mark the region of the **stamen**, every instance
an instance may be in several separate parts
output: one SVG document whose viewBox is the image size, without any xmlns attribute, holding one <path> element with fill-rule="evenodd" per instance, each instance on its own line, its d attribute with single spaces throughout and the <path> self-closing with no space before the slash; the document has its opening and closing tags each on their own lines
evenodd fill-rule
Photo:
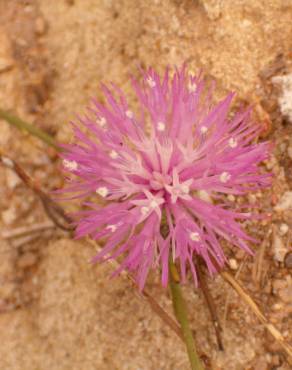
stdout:
<svg viewBox="0 0 292 370">
<path fill-rule="evenodd" d="M 154 200 L 152 200 L 150 204 L 151 209 L 152 208 L 156 208 L 159 204 Z"/>
<path fill-rule="evenodd" d="M 191 80 L 188 85 L 188 90 L 190 93 L 194 93 L 196 91 L 197 87 L 196 83 L 195 82 L 191 82 Z"/>
<path fill-rule="evenodd" d="M 196 241 L 196 242 L 200 241 L 200 236 L 198 232 L 190 232 L 189 236 L 192 241 Z"/>
<path fill-rule="evenodd" d="M 117 227 L 116 225 L 110 224 L 112 225 L 108 225 L 106 228 L 106 229 L 110 229 L 110 230 L 112 233 L 116 231 Z"/>
<path fill-rule="evenodd" d="M 231 177 L 231 176 L 228 172 L 225 172 L 221 173 L 220 177 L 220 181 L 223 183 L 225 183 L 229 181 Z"/>
<path fill-rule="evenodd" d="M 152 77 L 149 76 L 146 80 L 147 84 L 152 88 L 154 88 L 156 86 L 156 82 L 154 81 Z"/>
<path fill-rule="evenodd" d="M 157 125 L 157 130 L 163 132 L 161 131 L 165 131 L 165 124 L 162 122 L 158 122 Z"/>
<path fill-rule="evenodd" d="M 208 130 L 209 129 L 205 126 L 202 126 L 200 130 L 202 134 L 206 133 Z"/>
<path fill-rule="evenodd" d="M 182 185 L 180 186 L 182 187 L 180 187 L 183 193 L 185 194 L 189 194 L 189 190 L 190 190 L 188 185 L 184 185 L 186 184 Z"/>
<path fill-rule="evenodd" d="M 74 161 L 72 161 L 65 159 L 64 158 L 63 163 L 64 167 L 69 170 L 72 171 L 77 170 L 78 166 L 77 162 L 73 160 Z"/>
<path fill-rule="evenodd" d="M 101 116 L 102 117 L 99 117 L 96 121 L 98 125 L 102 128 L 104 128 L 106 126 L 107 122 L 105 118 Z"/>
<path fill-rule="evenodd" d="M 132 111 L 131 110 L 127 110 L 125 113 L 126 116 L 130 119 L 132 119 L 134 115 Z"/>
<path fill-rule="evenodd" d="M 109 191 L 108 192 L 108 188 L 104 187 L 100 187 L 96 189 L 96 193 L 104 198 L 107 196 Z"/>
<path fill-rule="evenodd" d="M 230 138 L 228 142 L 229 146 L 232 148 L 233 148 L 237 147 L 237 143 L 238 144 L 236 139 L 232 138 Z"/>
<path fill-rule="evenodd" d="M 141 208 L 141 212 L 144 216 L 145 215 L 149 212 L 149 207 L 144 206 Z"/>
<path fill-rule="evenodd" d="M 118 157 L 118 153 L 114 150 L 112 150 L 109 154 L 109 155 L 112 159 L 116 159 Z"/>
</svg>

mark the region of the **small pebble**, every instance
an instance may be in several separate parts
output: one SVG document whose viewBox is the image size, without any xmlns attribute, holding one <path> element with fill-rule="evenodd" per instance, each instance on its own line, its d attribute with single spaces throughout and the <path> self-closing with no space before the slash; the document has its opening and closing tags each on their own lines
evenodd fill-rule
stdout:
<svg viewBox="0 0 292 370">
<path fill-rule="evenodd" d="M 285 256 L 284 260 L 284 264 L 286 268 L 291 269 L 292 267 L 292 252 L 288 252 Z"/>
<path fill-rule="evenodd" d="M 276 303 L 272 306 L 272 310 L 275 311 L 279 311 L 283 309 L 283 304 L 281 303 Z"/>
<path fill-rule="evenodd" d="M 15 189 L 21 182 L 21 180 L 20 179 L 16 173 L 11 171 L 12 170 L 7 170 L 6 177 L 6 183 L 8 188 L 11 189 Z"/>
<path fill-rule="evenodd" d="M 289 226 L 287 224 L 283 223 L 282 223 L 279 228 L 279 231 L 282 236 L 284 236 L 289 230 Z"/>
<path fill-rule="evenodd" d="M 21 268 L 28 268 L 36 264 L 37 260 L 37 256 L 34 254 L 30 252 L 27 252 L 19 258 L 18 262 L 18 266 Z"/>
<path fill-rule="evenodd" d="M 279 212 L 284 211 L 291 209 L 292 209 L 292 191 L 286 191 L 282 196 L 279 201 L 277 205 L 274 207 L 275 211 Z"/>
<path fill-rule="evenodd" d="M 229 260 L 229 265 L 232 270 L 237 270 L 238 268 L 238 263 L 236 259 L 232 258 L 230 259 Z"/>
<path fill-rule="evenodd" d="M 292 304 L 292 285 L 291 285 L 279 291 L 279 296 L 283 302 L 290 304 Z"/>
<path fill-rule="evenodd" d="M 292 123 L 292 98 L 291 100 L 292 94 L 292 73 L 289 74 L 281 76 L 275 76 L 272 78 L 272 82 L 281 86 L 282 90 L 282 94 L 279 98 L 278 101 L 282 115 L 287 117 L 289 122 Z"/>
<path fill-rule="evenodd" d="M 273 243 L 274 259 L 279 262 L 283 262 L 286 254 L 287 253 L 287 249 L 281 238 L 277 233 L 278 232 L 274 232 L 273 239 Z"/>
<path fill-rule="evenodd" d="M 14 207 L 11 207 L 1 213 L 2 219 L 5 225 L 11 225 L 16 219 L 16 211 Z"/>
<path fill-rule="evenodd" d="M 45 21 L 42 17 L 38 17 L 35 21 L 35 32 L 39 35 L 43 35 L 45 33 L 46 29 L 46 25 Z"/>
</svg>

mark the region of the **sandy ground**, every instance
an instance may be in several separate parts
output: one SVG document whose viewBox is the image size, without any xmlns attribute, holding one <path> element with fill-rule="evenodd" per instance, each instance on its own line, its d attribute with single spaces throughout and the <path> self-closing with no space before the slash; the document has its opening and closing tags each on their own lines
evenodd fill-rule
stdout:
<svg viewBox="0 0 292 370">
<path fill-rule="evenodd" d="M 260 200 L 265 211 L 271 214 L 271 222 L 263 221 L 249 227 L 262 242 L 255 258 L 244 261 L 243 253 L 228 251 L 236 274 L 241 266 L 239 278 L 274 325 L 281 331 L 288 342 L 292 340 L 291 326 L 292 322 L 291 235 L 292 218 L 291 205 L 276 208 L 285 193 L 288 198 L 292 183 L 291 167 L 292 159 L 291 85 L 292 20 L 292 2 L 288 0 L 220 0 L 182 1 L 86 0 L 30 1 L 0 0 L 0 105 L 17 113 L 53 135 L 58 140 L 68 142 L 71 136 L 69 123 L 76 113 L 82 113 L 92 95 L 100 98 L 99 83 L 114 81 L 131 94 L 128 79 L 129 73 L 138 74 L 137 65 L 154 66 L 161 72 L 165 66 L 188 62 L 192 71 L 203 69 L 208 77 L 216 78 L 218 97 L 232 89 L 238 92 L 237 102 L 255 103 L 256 115 L 267 124 L 266 135 L 276 143 L 272 158 L 264 165 L 276 174 L 272 189 L 250 196 L 250 201 Z M 20 226 L 29 226 L 47 221 L 47 217 L 37 199 L 9 169 L 0 168 L 0 221 L 2 233 L 0 240 L 1 263 L 0 268 L 0 370 L 7 370 L 127 370 L 188 370 L 188 361 L 182 343 L 151 310 L 125 278 L 109 279 L 111 265 L 93 266 L 87 262 L 94 253 L 93 247 L 83 242 L 72 241 L 65 233 L 54 229 L 38 234 L 36 239 L 7 239 L 3 233 Z M 219 277 L 209 282 L 224 329 L 225 352 L 217 351 L 213 327 L 201 292 L 188 285 L 184 288 L 199 350 L 211 369 L 245 370 L 290 369 L 279 347 L 258 322 L 250 311 Z M 62 185 L 56 154 L 42 143 L 0 121 L 0 148 L 20 162 L 26 170 L 48 190 Z M 151 276 L 148 283 L 149 290 L 168 312 L 172 313 L 168 292 L 160 287 L 158 276 Z"/>
</svg>

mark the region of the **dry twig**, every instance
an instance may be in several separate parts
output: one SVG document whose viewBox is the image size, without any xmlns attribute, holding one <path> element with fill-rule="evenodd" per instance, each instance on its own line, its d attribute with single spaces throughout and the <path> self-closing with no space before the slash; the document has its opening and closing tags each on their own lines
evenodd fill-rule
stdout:
<svg viewBox="0 0 292 370">
<path fill-rule="evenodd" d="M 14 171 L 21 179 L 26 185 L 29 188 L 38 196 L 42 203 L 46 212 L 55 225 L 64 230 L 68 231 L 72 230 L 72 221 L 70 217 L 66 214 L 62 207 L 52 200 L 40 186 L 36 181 L 32 179 L 18 163 L 0 152 L 0 162 L 6 167 Z"/>
<path fill-rule="evenodd" d="M 6 239 L 12 239 L 17 238 L 28 235 L 38 233 L 42 231 L 55 228 L 55 224 L 54 223 L 50 221 L 46 221 L 46 222 L 39 223 L 20 227 L 9 230 L 3 230 L 1 234 L 1 238 Z"/>
<path fill-rule="evenodd" d="M 229 283 L 232 287 L 239 295 L 248 305 L 252 310 L 257 317 L 264 326 L 284 350 L 288 357 L 289 364 L 292 364 L 292 349 L 290 345 L 286 342 L 281 333 L 277 330 L 273 324 L 271 324 L 261 311 L 257 305 L 250 296 L 234 277 L 230 273 L 223 271 L 220 273 L 224 280 Z"/>
<path fill-rule="evenodd" d="M 215 330 L 216 337 L 219 350 L 224 351 L 223 340 L 222 342 L 221 334 L 222 330 L 219 319 L 217 313 L 216 307 L 212 296 L 210 292 L 209 288 L 200 264 L 200 261 L 197 261 L 197 271 L 201 288 L 210 313 L 211 317 Z"/>
<path fill-rule="evenodd" d="M 270 229 L 266 234 L 263 241 L 260 246 L 259 249 L 258 253 L 257 253 L 253 264 L 252 273 L 252 277 L 254 282 L 260 286 L 261 286 L 261 282 L 263 279 L 263 265 L 266 248 L 271 234 L 271 233 Z"/>
</svg>

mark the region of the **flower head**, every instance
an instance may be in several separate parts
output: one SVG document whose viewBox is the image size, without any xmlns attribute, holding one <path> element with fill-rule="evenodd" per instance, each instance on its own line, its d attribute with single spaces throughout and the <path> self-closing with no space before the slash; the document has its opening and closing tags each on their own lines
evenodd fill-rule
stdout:
<svg viewBox="0 0 292 370">
<path fill-rule="evenodd" d="M 258 164 L 269 155 L 269 143 L 254 143 L 261 128 L 250 120 L 250 110 L 239 112 L 229 119 L 228 113 L 234 93 L 230 93 L 217 104 L 213 104 L 211 91 L 206 91 L 205 83 L 201 76 L 188 76 L 184 66 L 170 78 L 168 70 L 161 79 L 153 69 L 143 73 L 142 83 L 132 78 L 132 84 L 139 102 L 137 113 L 130 109 L 126 98 L 120 89 L 113 84 L 113 91 L 103 87 L 107 102 L 105 106 L 95 100 L 90 115 L 80 119 L 80 125 L 74 125 L 75 143 L 64 146 L 64 170 L 70 173 L 70 183 L 64 191 L 74 193 L 73 197 L 96 197 L 93 201 L 84 203 L 89 209 L 79 213 L 76 232 L 78 238 L 88 234 L 95 239 L 105 239 L 105 244 L 101 252 L 94 257 L 94 262 L 124 256 L 118 274 L 123 268 L 135 273 L 139 287 L 143 288 L 149 269 L 160 265 L 163 286 L 168 283 L 168 259 L 172 258 L 179 263 L 182 280 L 186 280 L 186 271 L 190 270 L 197 284 L 196 267 L 194 257 L 199 256 L 204 260 L 211 274 L 224 264 L 226 259 L 220 244 L 222 239 L 250 253 L 248 242 L 254 240 L 242 230 L 239 220 L 251 219 L 251 215 L 242 209 L 232 209 L 226 201 L 226 194 L 238 195 L 269 185 L 270 176 L 259 171 Z"/>
</svg>

